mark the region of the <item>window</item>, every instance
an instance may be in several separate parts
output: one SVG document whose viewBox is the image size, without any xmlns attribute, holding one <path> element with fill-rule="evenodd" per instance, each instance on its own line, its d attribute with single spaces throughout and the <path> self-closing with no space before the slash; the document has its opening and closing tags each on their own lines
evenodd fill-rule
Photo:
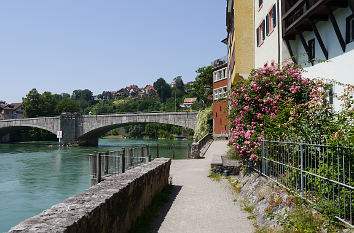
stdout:
<svg viewBox="0 0 354 233">
<path fill-rule="evenodd" d="M 266 34 L 269 36 L 273 31 L 276 26 L 277 22 L 276 21 L 276 5 L 274 4 L 272 8 L 267 15 L 266 20 Z"/>
<path fill-rule="evenodd" d="M 214 90 L 214 99 L 217 100 L 218 98 L 218 90 Z"/>
<path fill-rule="evenodd" d="M 259 0 L 259 8 L 261 8 L 263 4 L 263 0 Z"/>
<path fill-rule="evenodd" d="M 308 46 L 310 59 L 314 59 L 315 57 L 315 39 L 312 39 L 308 41 Z"/>
<path fill-rule="evenodd" d="M 216 119 L 218 115 L 216 111 Z"/>
<path fill-rule="evenodd" d="M 258 27 L 256 32 L 257 34 L 257 44 L 259 48 L 263 43 L 265 38 L 265 21 L 263 20 L 259 27 Z"/>
<path fill-rule="evenodd" d="M 354 14 L 350 15 L 352 16 L 347 17 L 346 22 L 346 42 L 349 43 L 353 42 L 354 40 Z"/>
</svg>

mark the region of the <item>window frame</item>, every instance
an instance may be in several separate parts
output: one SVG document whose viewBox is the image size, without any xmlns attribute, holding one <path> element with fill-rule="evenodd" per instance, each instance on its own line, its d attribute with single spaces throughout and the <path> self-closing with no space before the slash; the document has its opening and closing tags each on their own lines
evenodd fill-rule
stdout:
<svg viewBox="0 0 354 233">
<path fill-rule="evenodd" d="M 352 42 L 354 42 L 354 14 L 351 15 L 346 18 L 346 43 L 348 44 Z"/>
<path fill-rule="evenodd" d="M 274 30 L 277 26 L 277 15 L 276 4 L 274 4 L 269 11 L 266 17 L 266 35 L 269 36 L 271 35 Z"/>
<path fill-rule="evenodd" d="M 312 40 L 311 38 L 308 42 L 308 46 L 310 57 L 310 59 L 315 59 L 316 53 L 316 41 L 314 37 Z"/>
<path fill-rule="evenodd" d="M 257 29 L 257 47 L 260 47 L 264 42 L 266 34 L 265 29 L 265 20 L 262 20 L 262 21 L 259 25 Z"/>
<path fill-rule="evenodd" d="M 263 5 L 263 0 L 258 0 L 258 11 L 260 11 L 262 9 Z"/>
</svg>

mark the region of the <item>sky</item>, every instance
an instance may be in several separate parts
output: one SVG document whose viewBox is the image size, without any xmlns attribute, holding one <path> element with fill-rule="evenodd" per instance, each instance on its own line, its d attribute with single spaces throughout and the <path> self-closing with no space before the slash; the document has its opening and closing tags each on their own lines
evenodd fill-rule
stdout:
<svg viewBox="0 0 354 233">
<path fill-rule="evenodd" d="M 194 80 L 197 68 L 208 65 L 214 60 L 227 54 L 227 47 L 220 41 L 226 37 L 225 16 L 226 0 L 220 0 L 68 0 L 5 0 L 0 2 L 0 99 L 9 103 L 20 102 L 32 88 L 36 88 L 40 93 L 47 91 L 54 93 L 70 93 L 77 89 L 89 89 L 96 95 L 106 91 L 115 91 L 128 85 L 135 84 L 141 87 L 154 82 L 160 77 L 171 83 L 174 77 L 181 75 L 185 83 Z"/>
</svg>

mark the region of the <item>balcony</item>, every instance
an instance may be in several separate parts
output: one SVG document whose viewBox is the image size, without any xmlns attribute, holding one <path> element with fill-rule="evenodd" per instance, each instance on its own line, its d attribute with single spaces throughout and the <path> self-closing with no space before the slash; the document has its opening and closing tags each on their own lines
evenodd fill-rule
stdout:
<svg viewBox="0 0 354 233">
<path fill-rule="evenodd" d="M 282 11 L 283 33 L 283 39 L 293 39 L 298 32 L 309 31 L 313 31 L 313 25 L 320 21 L 327 21 L 330 13 L 339 8 L 346 8 L 348 5 L 348 0 L 282 0 Z"/>
</svg>

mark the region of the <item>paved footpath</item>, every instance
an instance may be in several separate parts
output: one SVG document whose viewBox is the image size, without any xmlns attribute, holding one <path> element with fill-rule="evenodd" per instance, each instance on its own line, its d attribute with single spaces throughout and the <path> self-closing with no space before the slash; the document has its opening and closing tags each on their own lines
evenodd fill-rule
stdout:
<svg viewBox="0 0 354 233">
<path fill-rule="evenodd" d="M 255 232 L 250 220 L 247 219 L 248 214 L 241 210 L 239 203 L 233 203 L 235 197 L 225 183 L 214 181 L 207 177 L 209 174 L 211 160 L 214 154 L 224 154 L 228 149 L 226 141 L 214 141 L 205 155 L 206 159 L 192 160 L 176 160 L 172 162 L 171 171 L 172 180 L 174 186 L 179 187 L 175 199 L 167 212 L 166 216 L 162 217 L 162 222 L 158 230 L 155 228 L 157 232 L 166 233 L 244 233 Z"/>
</svg>

